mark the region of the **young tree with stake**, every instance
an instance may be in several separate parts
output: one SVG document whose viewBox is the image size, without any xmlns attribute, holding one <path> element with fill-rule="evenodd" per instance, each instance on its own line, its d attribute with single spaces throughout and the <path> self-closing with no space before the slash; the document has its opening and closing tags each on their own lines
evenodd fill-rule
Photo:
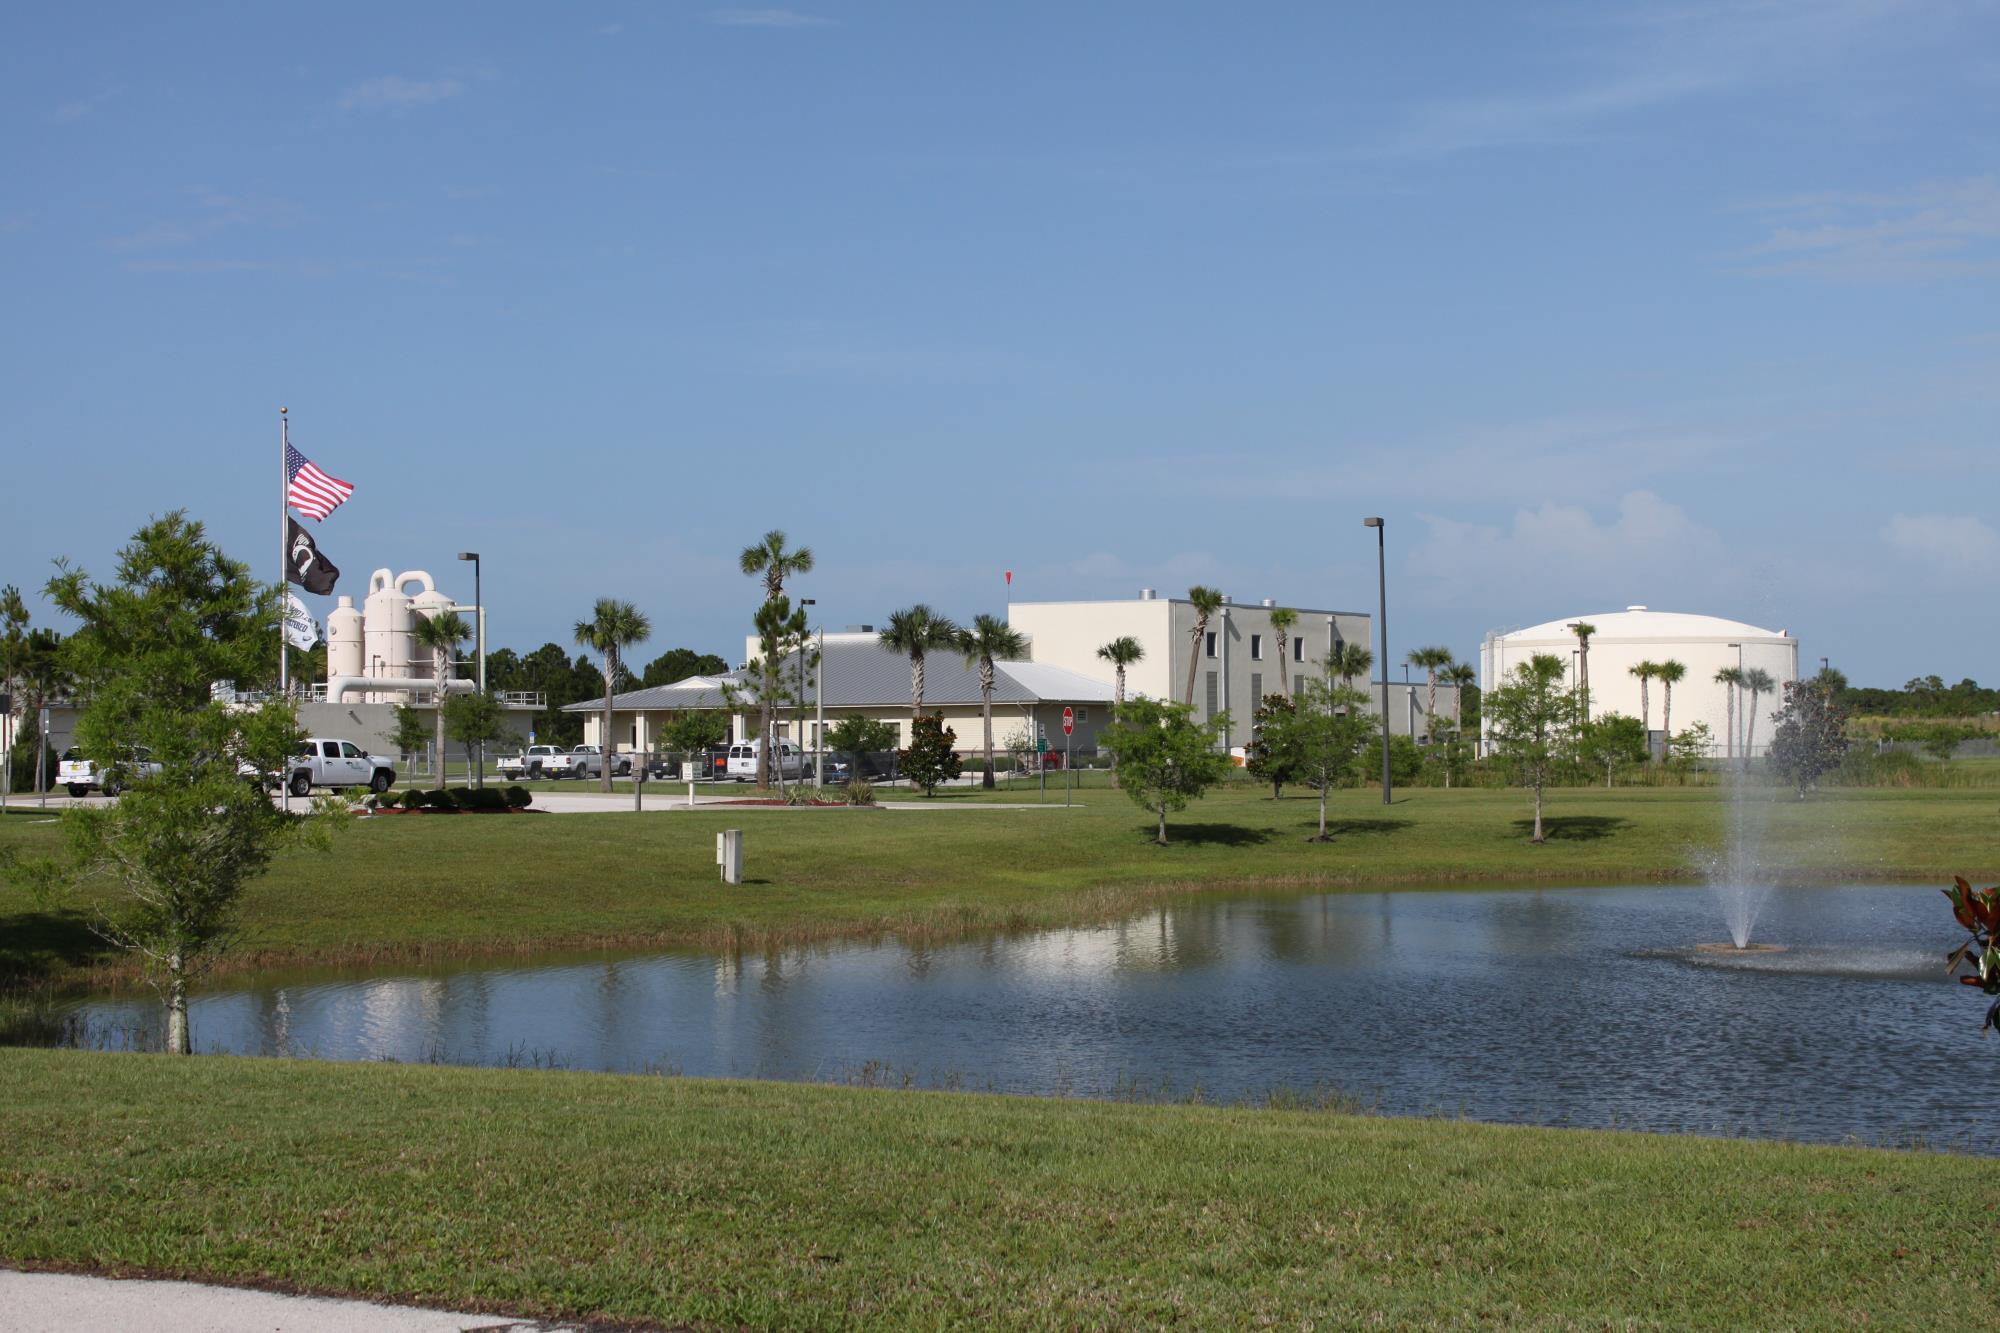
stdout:
<svg viewBox="0 0 2000 1333">
<path fill-rule="evenodd" d="M 1224 779 L 1230 766 L 1227 756 L 1219 752 L 1221 730 L 1226 724 L 1226 713 L 1205 723 L 1195 722 L 1191 705 L 1159 701 L 1142 695 L 1125 703 L 1112 723 L 1099 732 L 1099 744 L 1116 758 L 1121 786 L 1136 804 L 1157 816 L 1157 844 L 1168 845 L 1167 817 Z"/>
<path fill-rule="evenodd" d="M 1566 664 L 1555 654 L 1538 654 L 1513 668 L 1504 683 L 1486 696 L 1482 705 L 1497 754 L 1514 769 L 1520 781 L 1534 790 L 1533 844 L 1546 842 L 1543 814 L 1544 792 L 1554 770 L 1568 750 L 1576 719 L 1575 703 L 1563 686 Z"/>
</svg>

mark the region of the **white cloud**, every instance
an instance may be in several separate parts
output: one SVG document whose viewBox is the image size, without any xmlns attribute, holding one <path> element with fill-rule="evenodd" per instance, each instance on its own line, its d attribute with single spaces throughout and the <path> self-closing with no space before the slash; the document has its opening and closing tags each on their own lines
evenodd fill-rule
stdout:
<svg viewBox="0 0 2000 1333">
<path fill-rule="evenodd" d="M 1738 256 L 1750 271 L 1806 276 L 1853 282 L 1880 282 L 2000 273 L 2000 181 L 1988 176 L 1930 184 L 1898 192 L 1832 192 L 1768 201 L 1750 207 L 1765 219 L 1771 233 L 1763 242 Z"/>
<path fill-rule="evenodd" d="M 2000 531 L 1973 515 L 1960 515 L 1895 513 L 1880 534 L 1885 542 L 1897 553 L 1926 562 L 1939 572 L 1980 572 L 1991 575 L 2000 565 Z"/>
<path fill-rule="evenodd" d="M 458 97 L 466 91 L 465 84 L 455 76 L 420 80 L 397 75 L 386 75 L 367 80 L 348 89 L 337 104 L 344 111 L 404 110 L 437 103 Z"/>
<path fill-rule="evenodd" d="M 785 29 L 830 26 L 835 20 L 781 8 L 725 8 L 711 11 L 708 17 L 711 23 L 723 26 L 773 28 Z"/>
<path fill-rule="evenodd" d="M 1517 511 L 1506 526 L 1474 524 L 1432 514 L 1419 515 L 1428 529 L 1411 552 L 1405 567 L 1409 576 L 1428 584 L 1426 599 L 1436 604 L 1493 607 L 1582 602 L 1613 606 L 1642 603 L 1660 607 L 1703 604 L 1741 581 L 1742 560 L 1715 531 L 1696 521 L 1682 508 L 1647 490 L 1634 490 L 1619 498 L 1614 515 L 1602 519 L 1585 507 L 1551 501 Z"/>
</svg>

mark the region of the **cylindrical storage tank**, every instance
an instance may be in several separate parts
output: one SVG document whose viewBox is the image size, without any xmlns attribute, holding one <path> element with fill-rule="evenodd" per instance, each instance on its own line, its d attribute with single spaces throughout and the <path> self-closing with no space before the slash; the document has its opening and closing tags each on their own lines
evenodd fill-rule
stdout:
<svg viewBox="0 0 2000 1333">
<path fill-rule="evenodd" d="M 370 580 L 370 591 L 364 605 L 364 675 L 403 675 L 408 673 L 411 620 L 410 598 L 404 595 L 391 570 L 385 568 L 375 571 Z"/>
<path fill-rule="evenodd" d="M 421 589 L 411 598 L 412 628 L 413 632 L 418 618 L 429 619 L 442 611 L 451 609 L 454 604 L 450 598 L 437 590 L 431 576 L 426 571 L 410 571 L 398 576 L 398 586 L 406 587 L 412 582 L 421 583 Z M 411 672 L 414 676 L 431 676 L 432 659 L 430 651 L 417 647 L 413 640 L 410 650 Z"/>
<path fill-rule="evenodd" d="M 360 611 L 354 609 L 352 596 L 341 595 L 335 610 L 328 615 L 326 624 L 328 677 L 365 674 L 364 619 Z"/>
<path fill-rule="evenodd" d="M 1697 721 L 1708 728 L 1712 756 L 1765 756 L 1775 728 L 1772 716 L 1783 704 L 1782 685 L 1799 678 L 1799 643 L 1790 634 L 1723 618 L 1631 606 L 1622 611 L 1576 615 L 1489 637 L 1482 645 L 1480 671 L 1483 692 L 1503 683 L 1515 668 L 1535 655 L 1550 654 L 1563 662 L 1565 688 L 1575 688 L 1586 666 L 1573 625 L 1592 625 L 1587 660 L 1590 716 L 1598 718 L 1612 712 L 1644 720 L 1656 746 L 1665 744 L 1665 729 L 1681 736 Z M 1755 694 L 1714 679 L 1724 668 L 1765 674 L 1773 688 Z M 1658 677 L 1641 682 L 1634 666 L 1678 662 L 1682 677 L 1669 688 Z"/>
</svg>

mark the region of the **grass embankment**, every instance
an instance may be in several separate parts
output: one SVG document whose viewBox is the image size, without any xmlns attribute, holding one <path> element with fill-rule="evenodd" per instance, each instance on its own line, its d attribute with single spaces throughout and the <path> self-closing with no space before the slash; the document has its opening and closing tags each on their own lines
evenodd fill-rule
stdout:
<svg viewBox="0 0 2000 1333">
<path fill-rule="evenodd" d="M 1310 844 L 1316 805 L 1239 784 L 1216 793 L 1172 821 L 1170 847 L 1152 846 L 1147 818 L 1119 793 L 1096 792 L 1078 809 L 1006 810 L 959 809 L 1005 796 L 939 795 L 932 811 L 711 811 L 592 815 L 409 817 L 361 820 L 342 832 L 331 855 L 289 855 L 245 895 L 236 968 L 303 962 L 343 963 L 626 945 L 756 947 L 875 932 L 942 933 L 1102 920 L 1198 888 L 1341 887 L 1479 882 L 1609 883 L 1691 879 L 1724 839 L 1726 800 L 1703 789 L 1568 790 L 1551 796 L 1547 845 L 1528 844 L 1524 795 L 1517 791 L 1409 791 L 1385 808 L 1371 792 L 1342 792 L 1333 804 L 1333 843 Z M 2000 870 L 1991 794 L 1873 791 L 1827 793 L 1807 803 L 1759 792 L 1750 813 L 1767 863 L 1803 877 L 1926 880 Z M 18 887 L 0 883 L 0 977 L 35 985 L 76 983 L 107 961 L 77 915 L 38 909 Z M 54 846 L 58 828 L 48 818 L 17 814 L 0 821 L 0 845 L 29 853 Z M 745 828 L 747 884 L 721 885 L 712 859 L 716 830 Z"/>
<path fill-rule="evenodd" d="M 0 1050 L 0 1254 L 11 1262 L 291 1286 L 535 1315 L 729 1327 L 1526 1326 L 1776 1328 L 2000 1324 L 1991 1248 L 2000 1182 L 1961 1159 L 1879 1151 L 1199 1107 L 1165 1107 L 595 1075 Z"/>
</svg>

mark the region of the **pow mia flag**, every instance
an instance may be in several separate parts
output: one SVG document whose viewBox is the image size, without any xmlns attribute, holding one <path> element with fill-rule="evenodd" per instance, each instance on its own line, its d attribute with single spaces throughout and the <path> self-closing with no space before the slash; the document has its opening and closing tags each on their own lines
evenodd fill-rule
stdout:
<svg viewBox="0 0 2000 1333">
<path fill-rule="evenodd" d="M 287 542 L 288 579 L 311 593 L 322 595 L 331 593 L 339 575 L 339 569 L 321 554 L 309 533 L 287 514 L 288 535 Z"/>
</svg>

